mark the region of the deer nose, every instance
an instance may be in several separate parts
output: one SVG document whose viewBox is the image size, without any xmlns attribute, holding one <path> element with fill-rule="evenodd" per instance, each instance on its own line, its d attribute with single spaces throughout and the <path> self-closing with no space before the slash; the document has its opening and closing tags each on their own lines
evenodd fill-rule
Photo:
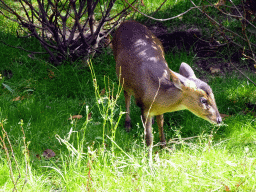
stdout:
<svg viewBox="0 0 256 192">
<path fill-rule="evenodd" d="M 217 117 L 217 124 L 220 124 L 222 122 L 222 118 L 220 117 L 221 116 Z"/>
</svg>

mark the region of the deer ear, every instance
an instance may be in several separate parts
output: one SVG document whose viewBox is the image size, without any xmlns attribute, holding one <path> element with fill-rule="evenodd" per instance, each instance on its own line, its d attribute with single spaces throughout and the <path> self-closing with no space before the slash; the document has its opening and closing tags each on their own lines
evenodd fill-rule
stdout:
<svg viewBox="0 0 256 192">
<path fill-rule="evenodd" d="M 194 81 L 187 78 L 182 75 L 179 74 L 174 72 L 171 70 L 170 69 L 170 74 L 173 84 L 174 82 L 175 87 L 181 90 L 185 90 L 187 88 L 193 89 L 197 89 L 197 87 Z"/>
<path fill-rule="evenodd" d="M 196 78 L 195 74 L 192 68 L 187 64 L 183 62 L 182 62 L 180 66 L 179 73 L 185 77 L 188 78 L 193 78 L 197 79 Z"/>
<path fill-rule="evenodd" d="M 170 71 L 170 77 L 171 77 L 173 84 L 174 82 L 175 87 L 181 90 L 182 90 L 183 86 L 184 86 L 180 80 L 178 76 L 178 74 L 177 74 L 171 70 Z"/>
</svg>

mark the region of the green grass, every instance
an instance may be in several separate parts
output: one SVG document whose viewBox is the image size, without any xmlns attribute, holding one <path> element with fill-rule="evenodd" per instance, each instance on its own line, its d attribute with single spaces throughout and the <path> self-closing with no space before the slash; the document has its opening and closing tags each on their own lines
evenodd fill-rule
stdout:
<svg viewBox="0 0 256 192">
<path fill-rule="evenodd" d="M 255 104 L 256 100 L 255 86 L 238 73 L 234 71 L 218 75 L 213 75 L 202 71 L 194 64 L 196 59 L 193 54 L 182 51 L 174 54 L 170 53 L 166 55 L 166 59 L 171 69 L 178 71 L 181 62 L 188 62 L 195 70 L 197 76 L 207 79 L 213 90 L 220 113 L 230 115 L 224 119 L 224 126 L 216 127 L 186 111 L 182 111 L 165 114 L 165 123 L 164 127 L 168 145 L 168 149 L 161 149 L 157 145 L 159 138 L 156 122 L 154 126 L 154 141 L 153 166 L 149 167 L 142 123 L 141 124 L 140 110 L 133 102 L 131 108 L 131 115 L 133 128 L 130 134 L 126 132 L 124 126 L 124 96 L 120 92 L 115 72 L 115 62 L 111 50 L 107 50 L 102 54 L 95 57 L 92 61 L 94 73 L 80 62 L 70 63 L 56 67 L 47 62 L 46 56 L 30 58 L 27 53 L 1 44 L 0 49 L 0 74 L 9 69 L 13 74 L 12 78 L 4 77 L 0 82 L 6 84 L 0 88 L 0 125 L 2 141 L 0 143 L 0 191 L 9 191 L 13 190 L 22 191 L 252 191 L 256 190 L 256 151 L 255 112 L 247 104 Z M 3 27 L 7 21 L 0 16 L 0 39 L 4 39 L 13 46 L 24 44 L 31 48 L 38 46 L 37 42 L 32 39 L 27 40 L 16 38 L 15 33 L 16 26 L 10 22 L 7 28 Z M 47 148 L 54 151 L 57 156 L 48 159 L 41 155 Z M 241 69 L 255 82 L 255 73 L 243 68 Z M 68 120 L 71 115 L 83 115 L 81 119 Z M 105 87 L 106 94 L 100 94 Z M 179 0 L 178 5 L 186 7 L 188 5 L 182 5 Z M 20 96 L 19 101 L 12 100 Z"/>
</svg>

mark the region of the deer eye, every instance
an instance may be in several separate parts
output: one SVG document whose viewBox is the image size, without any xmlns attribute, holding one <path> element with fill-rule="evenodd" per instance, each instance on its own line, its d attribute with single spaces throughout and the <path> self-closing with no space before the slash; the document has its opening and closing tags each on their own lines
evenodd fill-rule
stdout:
<svg viewBox="0 0 256 192">
<path fill-rule="evenodd" d="M 201 103 L 206 104 L 207 104 L 207 99 L 203 97 L 201 99 Z"/>
</svg>

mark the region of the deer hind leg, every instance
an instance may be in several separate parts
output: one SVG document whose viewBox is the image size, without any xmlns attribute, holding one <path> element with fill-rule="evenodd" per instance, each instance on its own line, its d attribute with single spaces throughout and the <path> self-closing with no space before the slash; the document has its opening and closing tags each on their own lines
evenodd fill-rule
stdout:
<svg viewBox="0 0 256 192">
<path fill-rule="evenodd" d="M 158 125 L 160 139 L 161 145 L 160 143 L 161 147 L 165 147 L 166 146 L 166 142 L 163 128 L 164 122 L 164 118 L 163 114 L 161 115 L 156 116 L 157 123 Z"/>
<path fill-rule="evenodd" d="M 131 94 L 127 93 L 129 92 L 124 91 L 125 100 L 126 108 L 126 112 L 125 127 L 127 132 L 129 132 L 131 129 L 131 125 L 130 110 Z"/>
</svg>

